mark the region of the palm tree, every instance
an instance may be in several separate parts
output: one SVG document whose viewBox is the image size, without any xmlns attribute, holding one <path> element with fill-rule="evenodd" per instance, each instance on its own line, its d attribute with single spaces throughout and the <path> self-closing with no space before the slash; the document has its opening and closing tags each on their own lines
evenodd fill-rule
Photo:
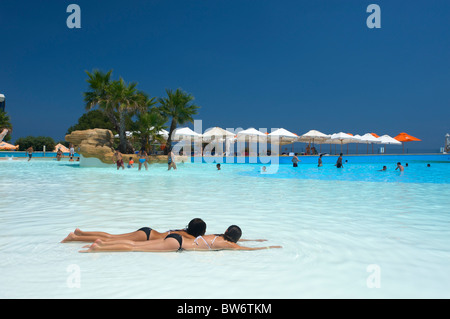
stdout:
<svg viewBox="0 0 450 319">
<path fill-rule="evenodd" d="M 110 107 L 111 105 L 111 95 L 109 90 L 111 83 L 111 77 L 112 69 L 106 73 L 98 70 L 94 70 L 92 74 L 86 71 L 88 77 L 87 81 L 89 85 L 90 91 L 83 93 L 87 111 L 91 110 L 97 106 L 106 114 L 116 129 L 118 131 L 118 126 L 117 120 L 113 111 Z"/>
<path fill-rule="evenodd" d="M 126 84 L 121 77 L 118 81 L 114 81 L 111 83 L 110 90 L 112 96 L 111 105 L 114 110 L 118 112 L 119 120 L 119 137 L 120 141 L 119 146 L 119 151 L 127 153 L 134 152 L 131 144 L 126 137 L 126 116 L 140 110 L 145 110 L 147 99 L 144 93 L 140 92 L 136 89 L 137 83 Z"/>
<path fill-rule="evenodd" d="M 160 108 L 161 114 L 166 117 L 172 119 L 169 131 L 169 135 L 166 146 L 165 151 L 166 155 L 171 148 L 172 140 L 172 135 L 176 128 L 178 124 L 183 124 L 189 122 L 193 122 L 192 116 L 197 114 L 197 109 L 200 107 L 191 102 L 195 99 L 192 95 L 185 92 L 178 88 L 174 93 L 171 89 L 166 89 L 167 97 L 159 98 Z"/>
<path fill-rule="evenodd" d="M 95 69 L 92 74 L 87 71 L 90 91 L 84 93 L 86 105 L 86 109 L 90 110 L 94 107 L 97 106 L 106 113 L 119 133 L 119 150 L 123 153 L 130 153 L 134 152 L 133 147 L 126 137 L 126 122 L 127 116 L 133 115 L 136 111 L 145 111 L 154 102 L 154 98 L 150 99 L 145 93 L 136 89 L 137 83 L 133 82 L 128 84 L 121 78 L 115 81 L 111 81 L 111 71 L 104 73 Z"/>
<path fill-rule="evenodd" d="M 160 131 L 167 128 L 165 125 L 167 121 L 166 117 L 162 116 L 158 108 L 152 108 L 148 111 L 139 113 L 137 120 L 135 123 L 136 127 L 136 131 L 134 135 L 138 136 L 141 144 L 146 150 L 148 154 L 150 150 L 150 141 L 157 141 L 161 143 L 165 140 L 160 134 Z"/>
</svg>

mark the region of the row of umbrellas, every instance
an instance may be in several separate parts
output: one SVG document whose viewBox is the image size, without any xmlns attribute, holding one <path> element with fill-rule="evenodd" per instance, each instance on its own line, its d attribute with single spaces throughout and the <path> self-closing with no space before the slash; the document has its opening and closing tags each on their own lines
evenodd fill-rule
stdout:
<svg viewBox="0 0 450 319">
<path fill-rule="evenodd" d="M 367 133 L 362 136 L 341 132 L 329 135 L 320 132 L 316 130 L 312 130 L 300 136 L 285 129 L 281 128 L 269 133 L 264 133 L 252 128 L 241 131 L 236 134 L 216 126 L 202 134 L 192 131 L 190 128 L 186 127 L 175 130 L 174 135 L 174 140 L 186 138 L 203 138 L 204 142 L 219 138 L 224 139 L 257 138 L 261 140 L 268 138 L 274 137 L 278 139 L 280 144 L 290 144 L 296 142 L 301 142 L 321 144 L 337 144 L 360 143 L 391 144 L 401 145 L 402 142 L 417 141 L 421 140 L 406 133 L 401 133 L 394 137 L 387 135 L 379 136 L 374 133 Z M 166 130 L 163 135 L 168 136 L 168 132 Z"/>
<path fill-rule="evenodd" d="M 314 130 L 312 130 L 307 133 L 303 135 L 299 138 L 299 141 L 307 142 L 311 142 L 319 144 L 341 144 L 341 150 L 343 144 L 355 143 L 356 144 L 367 144 L 367 146 L 370 144 L 380 144 L 403 145 L 404 148 L 404 142 L 417 141 L 421 141 L 421 140 L 408 134 L 403 132 L 394 137 L 387 135 L 378 136 L 377 134 L 373 133 L 367 133 L 363 135 L 355 135 L 348 133 L 341 132 L 329 135 L 324 134 Z"/>
<path fill-rule="evenodd" d="M 267 139 L 281 145 L 291 144 L 295 142 L 300 142 L 318 144 L 347 144 L 351 143 L 364 144 L 383 144 L 402 145 L 403 142 L 417 141 L 421 140 L 403 132 L 394 137 L 387 135 L 378 136 L 376 133 L 367 133 L 363 135 L 355 135 L 348 133 L 341 132 L 332 134 L 325 134 L 316 130 L 311 130 L 300 136 L 283 128 L 280 128 L 270 133 L 264 133 L 254 128 L 250 128 L 236 133 L 231 132 L 219 127 L 212 128 L 201 134 L 194 131 L 188 127 L 175 129 L 173 136 L 173 140 L 179 140 L 197 138 L 202 138 L 204 142 L 214 141 L 223 141 L 230 139 L 234 141 L 238 140 L 255 141 L 264 141 Z M 159 134 L 167 139 L 169 132 L 165 130 L 161 130 Z M 128 138 L 132 136 L 132 132 L 126 132 Z"/>
<path fill-rule="evenodd" d="M 179 140 L 196 138 L 200 138 L 205 142 L 215 141 L 218 142 L 224 142 L 246 141 L 250 142 L 257 141 L 266 141 L 268 138 L 271 143 L 282 145 L 293 144 L 291 143 L 300 142 L 318 144 L 341 144 L 341 150 L 343 145 L 352 143 L 361 144 L 373 144 L 377 144 L 404 145 L 403 143 L 413 141 L 421 141 L 419 139 L 403 132 L 394 137 L 387 135 L 378 136 L 376 133 L 367 133 L 363 135 L 355 135 L 348 133 L 341 132 L 329 135 L 316 130 L 311 130 L 300 136 L 283 128 L 280 128 L 270 133 L 265 133 L 252 128 L 240 131 L 236 134 L 219 127 L 215 127 L 208 130 L 202 134 L 195 132 L 187 127 L 174 130 L 173 140 Z M 169 133 L 164 130 L 160 134 L 167 138 Z"/>
<path fill-rule="evenodd" d="M 241 131 L 236 134 L 219 127 L 215 127 L 208 130 L 202 134 L 196 132 L 187 127 L 174 130 L 173 140 L 182 140 L 196 138 L 200 138 L 205 142 L 225 142 L 246 141 L 250 142 L 263 141 L 268 141 L 275 144 L 284 145 L 300 142 L 318 144 L 341 144 L 341 150 L 343 145 L 352 143 L 361 144 L 384 144 L 401 145 L 406 142 L 421 140 L 403 132 L 394 137 L 387 135 L 379 136 L 374 133 L 367 133 L 361 136 L 342 132 L 329 135 L 316 130 L 311 130 L 300 136 L 283 128 L 280 128 L 270 133 L 264 133 L 253 128 Z M 3 142 L 0 145 L 0 150 L 16 150 L 18 146 L 16 146 Z M 162 130 L 158 133 L 166 139 L 168 138 L 169 132 L 165 130 Z M 131 137 L 134 134 L 131 132 L 126 132 L 127 137 Z M 64 145 L 57 145 L 61 148 Z"/>
</svg>

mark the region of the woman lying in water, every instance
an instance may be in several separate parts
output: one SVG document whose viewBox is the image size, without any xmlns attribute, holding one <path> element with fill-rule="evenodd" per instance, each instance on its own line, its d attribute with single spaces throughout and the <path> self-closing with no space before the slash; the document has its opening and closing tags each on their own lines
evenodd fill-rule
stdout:
<svg viewBox="0 0 450 319">
<path fill-rule="evenodd" d="M 201 251 L 210 250 L 256 250 L 276 248 L 283 248 L 280 246 L 256 247 L 244 247 L 237 244 L 242 234 L 241 230 L 238 226 L 232 225 L 226 230 L 224 234 L 218 235 L 200 235 L 194 239 L 181 236 L 180 234 L 172 233 L 168 235 L 163 239 L 154 240 L 143 242 L 137 242 L 129 240 L 121 240 L 104 242 L 100 240 L 95 241 L 92 245 L 82 247 L 89 249 L 80 251 L 81 253 L 94 252 L 103 252 L 107 251 L 112 252 L 132 251 L 135 252 L 171 252 L 185 250 L 197 250 Z"/>
<path fill-rule="evenodd" d="M 139 242 L 166 238 L 167 235 L 175 233 L 187 238 L 195 238 L 205 234 L 206 228 L 206 224 L 201 218 L 195 218 L 189 222 L 188 226 L 184 229 L 178 230 L 172 230 L 164 232 L 159 232 L 149 227 L 143 227 L 136 231 L 129 233 L 116 235 L 103 232 L 84 232 L 77 228 L 75 231 L 70 233 L 62 242 L 63 243 L 75 241 L 89 242 L 93 242 L 99 239 L 103 241 L 129 240 Z"/>
<path fill-rule="evenodd" d="M 63 243 L 76 241 L 87 242 L 93 242 L 97 240 L 104 242 L 122 240 L 137 241 L 135 242 L 163 239 L 172 234 L 178 234 L 185 238 L 189 238 L 193 239 L 199 236 L 203 236 L 206 231 L 206 224 L 201 218 L 196 218 L 191 220 L 185 229 L 177 230 L 172 230 L 164 232 L 159 232 L 149 227 L 144 227 L 134 232 L 123 234 L 108 234 L 110 233 L 96 231 L 92 232 L 85 232 L 77 228 L 75 231 L 70 233 L 62 242 Z M 240 241 L 265 241 L 265 239 L 240 239 Z"/>
</svg>

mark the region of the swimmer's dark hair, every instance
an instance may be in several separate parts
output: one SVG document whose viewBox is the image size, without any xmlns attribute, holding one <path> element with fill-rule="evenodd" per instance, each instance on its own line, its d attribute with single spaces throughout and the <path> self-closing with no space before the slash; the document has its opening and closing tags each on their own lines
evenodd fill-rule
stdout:
<svg viewBox="0 0 450 319">
<path fill-rule="evenodd" d="M 232 225 L 228 227 L 228 228 L 223 235 L 222 235 L 225 240 L 236 243 L 238 242 L 242 235 L 242 233 L 241 228 L 235 225 Z"/>
<path fill-rule="evenodd" d="M 202 219 L 198 218 L 193 218 L 189 223 L 186 229 L 186 232 L 191 235 L 195 237 L 202 236 L 205 234 L 206 230 L 206 224 Z"/>
</svg>

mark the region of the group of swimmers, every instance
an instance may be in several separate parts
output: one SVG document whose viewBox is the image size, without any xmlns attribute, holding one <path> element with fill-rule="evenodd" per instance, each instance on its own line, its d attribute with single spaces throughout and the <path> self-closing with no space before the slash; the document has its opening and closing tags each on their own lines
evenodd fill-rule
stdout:
<svg viewBox="0 0 450 319">
<path fill-rule="evenodd" d="M 69 161 L 74 161 L 75 151 L 74 146 L 71 142 L 69 145 Z M 27 147 L 26 153 L 28 157 L 28 160 L 29 162 L 32 158 L 34 151 L 34 149 L 31 145 L 28 149 Z M 57 161 L 60 161 L 64 156 L 64 155 L 61 149 L 59 147 L 56 153 L 56 157 Z M 78 156 L 77 161 L 81 160 L 80 159 Z"/>
<path fill-rule="evenodd" d="M 337 160 L 335 166 L 338 168 L 343 168 L 343 153 L 340 153 L 340 155 Z M 298 167 L 298 162 L 300 162 L 296 154 L 292 159 L 293 167 Z M 402 166 L 401 162 L 397 162 L 397 164 L 395 170 L 397 170 L 397 169 L 401 172 L 405 171 L 403 166 Z M 322 159 L 323 153 L 319 155 L 318 163 L 318 167 L 322 167 L 323 165 Z M 387 166 L 383 166 L 383 168 L 379 171 L 385 171 L 387 170 Z M 431 165 L 427 163 L 427 167 L 431 167 Z M 408 165 L 408 163 L 406 163 L 406 168 Z M 345 162 L 347 163 L 347 159 Z"/>
<path fill-rule="evenodd" d="M 65 157 L 61 149 L 58 149 L 56 156 L 57 161 L 59 161 L 64 157 Z M 73 162 L 74 160 L 74 156 L 75 155 L 71 154 L 69 156 L 69 162 Z M 76 161 L 80 161 L 80 157 L 77 157 Z"/>
<path fill-rule="evenodd" d="M 143 165 L 147 171 L 148 169 L 148 155 L 144 147 L 138 152 L 137 156 L 139 163 L 138 170 L 142 170 L 141 169 Z M 113 161 L 116 165 L 117 166 L 117 170 L 121 169 L 119 168 L 125 169 L 124 165 L 123 156 L 121 152 L 119 150 L 115 150 L 113 157 Z M 172 170 L 172 167 L 175 171 L 177 168 L 174 158 L 174 154 L 171 149 L 168 154 L 168 170 Z M 134 166 L 134 162 L 133 157 L 129 157 L 129 162 L 128 160 L 127 168 L 133 168 Z"/>
<path fill-rule="evenodd" d="M 140 171 L 143 164 L 147 170 L 148 168 L 147 163 L 148 159 L 148 155 L 143 147 L 138 154 L 139 160 L 139 169 Z M 122 155 L 118 150 L 116 150 L 113 157 L 114 162 L 117 166 L 118 171 L 122 167 L 124 170 L 124 164 L 123 160 Z M 177 168 L 174 158 L 174 154 L 171 150 L 168 155 L 168 169 L 169 171 L 172 167 L 175 171 Z M 343 168 L 343 153 L 340 153 L 335 165 L 338 168 Z M 292 159 L 293 167 L 298 167 L 298 163 L 301 162 L 297 156 L 297 154 L 295 154 Z M 134 167 L 134 161 L 132 157 L 129 157 L 129 161 L 127 167 L 130 168 Z M 322 158 L 324 154 L 320 154 L 318 160 L 318 167 L 322 167 L 323 163 Z M 404 167 L 398 162 L 395 170 L 404 171 Z M 216 165 L 217 170 L 221 170 L 221 164 Z M 266 168 L 264 165 L 261 172 L 266 172 Z M 380 171 L 384 171 L 388 168 L 384 166 Z M 427 167 L 430 167 L 430 164 L 427 164 Z M 408 163 L 405 164 L 408 166 Z M 345 162 L 347 163 L 347 159 Z"/>
<path fill-rule="evenodd" d="M 194 251 L 223 250 L 256 250 L 276 248 L 283 248 L 279 246 L 253 247 L 245 247 L 236 243 L 239 241 L 267 241 L 264 239 L 257 239 L 253 240 L 245 239 L 241 239 L 242 233 L 241 228 L 235 225 L 229 226 L 223 234 L 213 234 L 205 235 L 206 231 L 206 224 L 201 218 L 196 218 L 191 220 L 186 228 L 182 229 L 159 232 L 149 227 L 144 227 L 132 232 L 123 234 L 112 234 L 97 231 L 91 232 L 82 231 L 77 228 L 64 239 L 61 243 L 74 242 L 88 242 L 92 243 L 83 247 L 82 253 L 103 252 L 105 251 L 116 252 L 132 251 L 137 252 L 174 252 L 183 250 Z"/>
<path fill-rule="evenodd" d="M 335 165 L 338 168 L 342 168 L 343 166 L 343 162 L 342 164 L 343 158 L 343 153 L 340 153 L 340 156 L 339 156 Z M 295 154 L 292 159 L 293 167 L 298 167 L 298 163 L 301 162 L 297 156 L 297 154 Z M 322 167 L 323 166 L 323 162 L 322 160 L 323 154 L 320 154 L 318 160 L 318 167 Z"/>
<path fill-rule="evenodd" d="M 404 166 L 400 163 L 402 162 L 397 162 L 395 170 L 397 170 L 397 169 L 401 172 L 405 171 L 404 170 Z M 379 171 L 385 171 L 387 170 L 387 166 L 383 166 L 383 168 Z M 429 164 L 427 164 L 427 167 L 431 167 L 431 165 Z M 408 167 L 408 163 L 406 163 L 405 166 Z"/>
</svg>

